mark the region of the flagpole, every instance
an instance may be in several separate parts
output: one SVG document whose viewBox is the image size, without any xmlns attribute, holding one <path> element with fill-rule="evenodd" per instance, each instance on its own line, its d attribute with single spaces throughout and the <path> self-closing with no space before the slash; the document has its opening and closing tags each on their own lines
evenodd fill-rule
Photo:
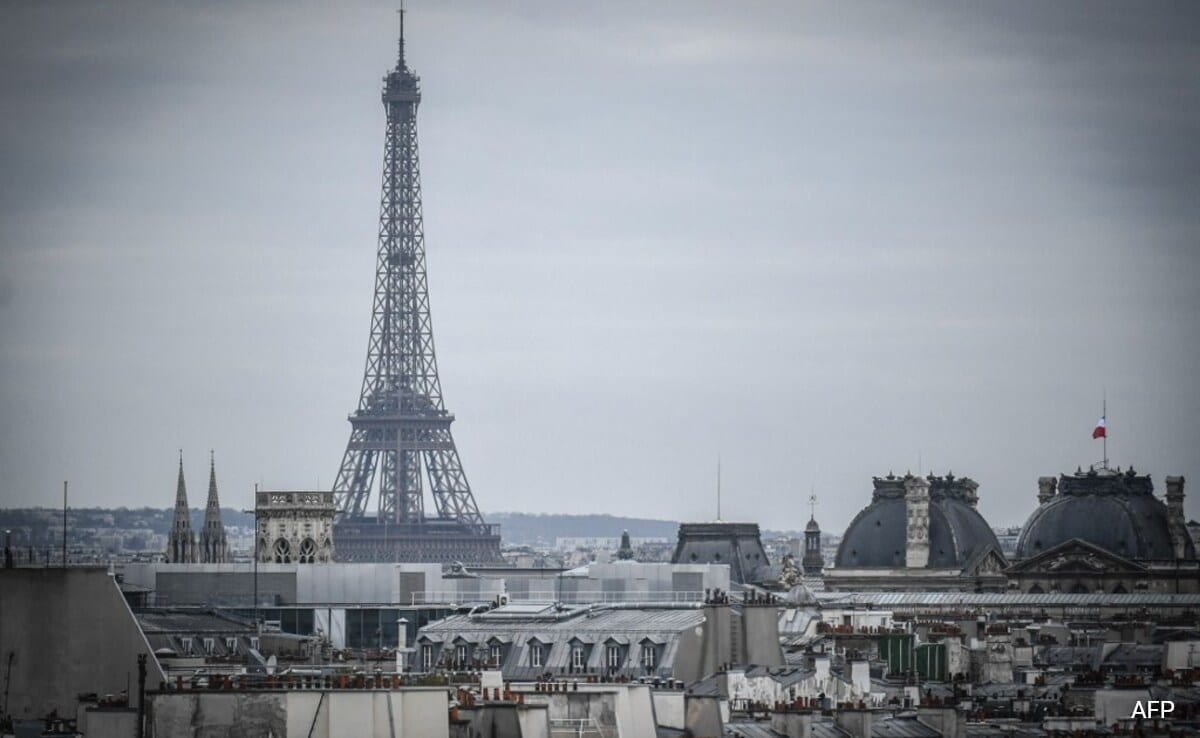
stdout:
<svg viewBox="0 0 1200 738">
<path fill-rule="evenodd" d="M 1107 426 L 1106 395 L 1106 388 L 1102 388 L 1102 417 L 1105 425 L 1103 439 L 1103 466 L 1106 471 L 1109 466 L 1109 462 L 1107 452 L 1107 439 L 1108 435 Z"/>
</svg>

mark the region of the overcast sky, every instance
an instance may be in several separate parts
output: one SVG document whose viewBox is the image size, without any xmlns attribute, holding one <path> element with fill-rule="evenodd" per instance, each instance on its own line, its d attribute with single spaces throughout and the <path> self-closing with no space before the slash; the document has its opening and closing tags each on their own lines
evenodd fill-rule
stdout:
<svg viewBox="0 0 1200 738">
<path fill-rule="evenodd" d="M 1100 461 L 1101 443 L 1090 438 L 1107 388 L 1112 463 L 1152 473 L 1158 494 L 1167 473 L 1200 482 L 1200 5 L 1114 3 L 500 3 L 410 2 L 407 53 L 423 84 L 419 133 L 432 312 L 443 387 L 465 469 L 481 510 L 620 514 L 690 520 L 714 517 L 717 456 L 723 465 L 723 516 L 775 528 L 803 526 L 813 488 L 822 526 L 838 532 L 869 499 L 872 474 L 951 470 L 980 482 L 980 509 L 993 525 L 1020 524 L 1035 506 L 1036 478 Z M 250 507 L 252 486 L 329 488 L 342 456 L 361 380 L 372 292 L 384 120 L 379 81 L 396 56 L 395 7 L 382 4 L 4 2 L 0 20 L 0 503 L 55 506 L 67 478 L 75 505 L 170 506 L 181 447 L 193 506 L 203 505 L 209 449 L 214 449 L 224 505 Z M 1191 487 L 1187 514 L 1200 518 L 1200 486 Z"/>
</svg>

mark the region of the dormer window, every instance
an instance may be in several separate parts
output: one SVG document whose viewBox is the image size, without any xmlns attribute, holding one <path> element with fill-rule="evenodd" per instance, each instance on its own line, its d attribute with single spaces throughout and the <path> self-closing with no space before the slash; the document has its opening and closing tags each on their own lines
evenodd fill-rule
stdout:
<svg viewBox="0 0 1200 738">
<path fill-rule="evenodd" d="M 652 642 L 644 642 L 641 647 L 641 654 L 640 656 L 641 666 L 648 671 L 655 669 L 657 665 L 657 648 Z"/>
<path fill-rule="evenodd" d="M 615 643 L 609 643 L 605 649 L 605 665 L 607 669 L 614 670 L 620 668 L 622 662 L 621 655 L 621 650 L 619 645 Z"/>
<path fill-rule="evenodd" d="M 494 668 L 500 668 L 503 656 L 503 646 L 499 643 L 493 643 L 489 649 L 489 664 Z"/>
<path fill-rule="evenodd" d="M 537 641 L 531 641 L 529 645 L 529 666 L 535 668 L 542 668 L 544 661 L 544 652 L 545 646 Z"/>
<path fill-rule="evenodd" d="M 571 667 L 573 671 L 583 671 L 586 666 L 586 646 L 577 642 L 572 644 L 571 649 Z"/>
</svg>

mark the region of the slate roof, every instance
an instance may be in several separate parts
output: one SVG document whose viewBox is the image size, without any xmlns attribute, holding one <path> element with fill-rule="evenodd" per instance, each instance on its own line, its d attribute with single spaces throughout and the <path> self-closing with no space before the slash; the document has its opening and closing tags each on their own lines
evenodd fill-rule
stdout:
<svg viewBox="0 0 1200 738">
<path fill-rule="evenodd" d="M 605 647 L 611 643 L 621 647 L 622 663 L 619 673 L 666 677 L 672 677 L 681 633 L 704 624 L 703 610 L 692 606 L 664 607 L 625 607 L 598 605 L 560 608 L 550 603 L 536 607 L 502 607 L 486 613 L 453 615 L 422 627 L 417 638 L 417 645 L 452 646 L 459 642 L 471 645 L 471 657 L 494 640 L 506 643 L 500 667 L 507 679 L 535 678 L 543 673 L 567 673 L 571 666 L 571 648 L 574 643 L 584 644 L 586 651 L 586 671 L 605 671 Z M 656 666 L 649 675 L 640 665 L 639 659 L 643 645 L 657 648 Z M 536 644 L 548 646 L 538 667 L 531 664 L 531 648 Z"/>
<path fill-rule="evenodd" d="M 1072 606 L 1077 607 L 1132 607 L 1173 605 L 1187 607 L 1200 606 L 1200 594 L 1133 593 L 1129 594 L 1085 593 L 982 593 L 960 592 L 817 592 L 816 596 L 823 606 L 863 605 L 882 608 L 909 606 L 1026 607 Z"/>
<path fill-rule="evenodd" d="M 871 503 L 855 517 L 843 535 L 836 558 L 836 568 L 904 568 L 906 556 L 907 511 L 904 496 L 904 478 L 890 477 L 874 479 L 875 489 Z M 994 533 L 972 503 L 973 497 L 960 489 L 962 481 L 931 476 L 929 496 L 929 560 L 926 568 L 944 568 L 961 569 L 978 549 L 990 547 L 1001 550 Z"/>
<path fill-rule="evenodd" d="M 1165 503 L 1153 495 L 1153 485 L 1149 476 L 1138 476 L 1131 470 L 1126 473 L 1107 473 L 1087 472 L 1060 476 L 1057 494 L 1035 509 L 1023 527 L 1016 551 L 1017 558 L 1030 557 L 1073 539 L 1083 540 L 1119 556 L 1133 561 L 1174 559 Z M 1196 559 L 1196 553 L 1191 541 L 1186 540 L 1184 559 Z"/>
<path fill-rule="evenodd" d="M 941 732 L 920 721 L 914 716 L 899 716 L 895 717 L 873 720 L 871 728 L 872 738 L 942 738 Z"/>
</svg>

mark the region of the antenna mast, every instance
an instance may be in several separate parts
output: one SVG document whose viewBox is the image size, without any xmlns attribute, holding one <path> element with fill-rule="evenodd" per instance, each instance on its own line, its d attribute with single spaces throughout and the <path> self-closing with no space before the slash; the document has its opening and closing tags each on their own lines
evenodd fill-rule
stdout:
<svg viewBox="0 0 1200 738">
<path fill-rule="evenodd" d="M 720 455 L 718 455 L 717 472 L 717 486 L 716 490 L 717 494 L 717 517 L 716 515 L 717 522 L 721 522 L 721 462 Z"/>
<path fill-rule="evenodd" d="M 405 11 L 401 1 L 401 6 L 398 11 L 399 19 L 399 36 L 398 59 L 398 64 L 397 69 L 403 70 L 405 66 L 404 19 Z"/>
<path fill-rule="evenodd" d="M 1102 417 L 1104 424 L 1103 447 L 1103 467 L 1106 471 L 1109 467 L 1109 460 L 1107 452 L 1107 436 L 1108 438 L 1107 423 L 1106 396 L 1106 386 L 1102 390 Z"/>
</svg>

